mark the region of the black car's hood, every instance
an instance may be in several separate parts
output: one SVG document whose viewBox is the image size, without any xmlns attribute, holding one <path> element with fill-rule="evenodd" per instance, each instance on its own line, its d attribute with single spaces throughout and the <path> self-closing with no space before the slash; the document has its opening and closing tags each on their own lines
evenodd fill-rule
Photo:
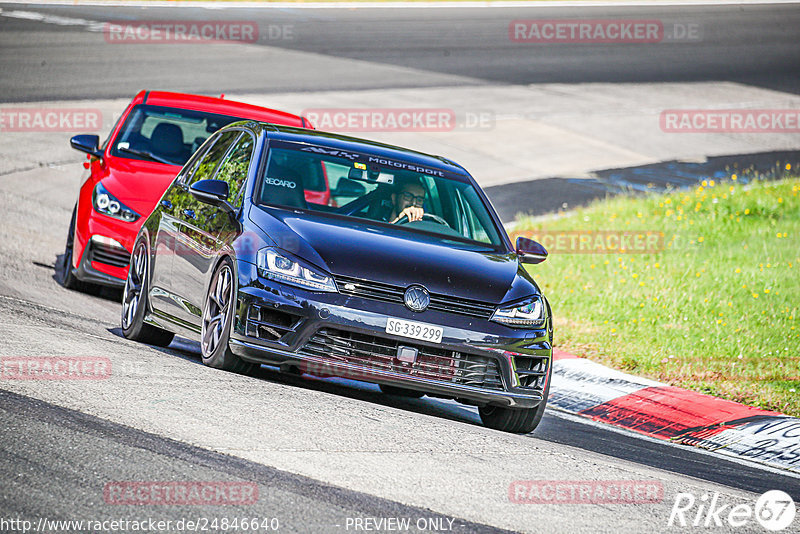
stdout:
<svg viewBox="0 0 800 534">
<path fill-rule="evenodd" d="M 334 275 L 360 278 L 400 286 L 422 284 L 431 292 L 495 303 L 506 301 L 509 290 L 522 297 L 539 291 L 519 264 L 516 254 L 481 251 L 473 249 L 468 245 L 391 227 L 364 225 L 352 220 L 271 208 L 251 209 L 251 219 L 281 248 L 325 269 Z"/>
</svg>

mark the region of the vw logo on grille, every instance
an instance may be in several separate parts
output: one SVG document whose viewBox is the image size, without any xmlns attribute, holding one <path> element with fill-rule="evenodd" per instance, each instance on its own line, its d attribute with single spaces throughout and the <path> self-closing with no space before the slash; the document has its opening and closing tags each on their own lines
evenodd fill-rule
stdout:
<svg viewBox="0 0 800 534">
<path fill-rule="evenodd" d="M 415 312 L 422 312 L 430 305 L 430 296 L 428 291 L 424 287 L 417 285 L 411 286 L 405 291 L 404 298 L 404 302 L 407 308 Z"/>
</svg>

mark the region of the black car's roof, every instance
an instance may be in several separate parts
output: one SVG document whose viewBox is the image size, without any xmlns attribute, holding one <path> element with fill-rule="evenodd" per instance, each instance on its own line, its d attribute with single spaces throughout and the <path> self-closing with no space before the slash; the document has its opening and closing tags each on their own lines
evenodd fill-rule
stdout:
<svg viewBox="0 0 800 534">
<path fill-rule="evenodd" d="M 391 159 L 398 159 L 424 166 L 433 166 L 460 175 L 469 176 L 466 170 L 459 165 L 443 157 L 431 155 L 405 148 L 363 139 L 327 132 L 253 121 L 248 121 L 247 126 L 254 129 L 266 132 L 269 139 L 328 146 L 337 149 L 371 154 Z"/>
</svg>

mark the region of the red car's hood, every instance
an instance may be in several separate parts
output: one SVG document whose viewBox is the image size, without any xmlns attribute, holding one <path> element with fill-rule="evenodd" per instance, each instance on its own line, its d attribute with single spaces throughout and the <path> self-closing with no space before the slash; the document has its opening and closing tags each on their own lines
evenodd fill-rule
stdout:
<svg viewBox="0 0 800 534">
<path fill-rule="evenodd" d="M 154 208 L 156 203 L 181 169 L 181 166 L 163 164 L 154 162 L 116 158 L 108 162 L 108 175 L 101 179 L 105 188 L 121 202 L 138 213 L 144 218 L 148 216 Z"/>
</svg>

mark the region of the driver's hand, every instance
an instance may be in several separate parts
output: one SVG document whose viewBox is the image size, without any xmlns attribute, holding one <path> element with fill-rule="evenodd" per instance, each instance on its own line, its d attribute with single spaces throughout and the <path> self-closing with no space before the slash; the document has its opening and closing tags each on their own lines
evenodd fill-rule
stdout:
<svg viewBox="0 0 800 534">
<path fill-rule="evenodd" d="M 418 221 L 422 220 L 424 213 L 423 208 L 415 206 L 410 206 L 405 208 L 392 223 L 396 223 L 404 217 L 408 217 L 408 222 Z"/>
</svg>

